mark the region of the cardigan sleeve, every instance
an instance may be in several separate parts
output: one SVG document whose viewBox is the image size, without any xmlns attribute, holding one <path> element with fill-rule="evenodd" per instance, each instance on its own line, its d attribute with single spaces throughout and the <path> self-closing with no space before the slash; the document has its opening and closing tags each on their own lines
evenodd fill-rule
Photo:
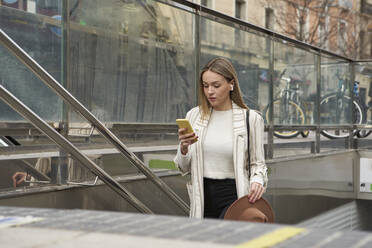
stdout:
<svg viewBox="0 0 372 248">
<path fill-rule="evenodd" d="M 268 179 L 267 174 L 267 167 L 265 162 L 264 149 L 264 121 L 260 114 L 256 113 L 257 112 L 251 111 L 254 112 L 254 117 L 251 124 L 251 141 L 252 147 L 250 148 L 251 152 L 251 176 L 250 181 L 251 183 L 256 182 L 262 184 L 266 191 Z"/>
<path fill-rule="evenodd" d="M 180 150 L 180 146 L 179 144 L 177 151 L 176 158 L 175 156 L 174 161 L 178 169 L 184 174 L 186 174 L 190 172 L 191 168 L 190 166 L 191 162 L 191 155 L 190 148 L 186 155 L 183 155 Z"/>
</svg>

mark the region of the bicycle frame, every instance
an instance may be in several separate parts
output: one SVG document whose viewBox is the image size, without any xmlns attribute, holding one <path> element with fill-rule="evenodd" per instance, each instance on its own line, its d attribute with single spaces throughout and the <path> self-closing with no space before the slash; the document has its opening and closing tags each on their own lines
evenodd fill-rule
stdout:
<svg viewBox="0 0 372 248">
<path fill-rule="evenodd" d="M 290 118 L 290 114 L 289 105 L 290 101 L 291 101 L 301 107 L 302 107 L 302 102 L 300 98 L 300 96 L 299 83 L 295 80 L 292 78 L 283 77 L 282 79 L 286 82 L 285 88 L 280 91 L 279 96 L 280 100 L 281 98 L 281 111 L 284 115 L 282 116 L 285 120 Z M 295 86 L 292 85 L 295 84 Z M 289 123 L 292 124 L 294 123 Z"/>
</svg>

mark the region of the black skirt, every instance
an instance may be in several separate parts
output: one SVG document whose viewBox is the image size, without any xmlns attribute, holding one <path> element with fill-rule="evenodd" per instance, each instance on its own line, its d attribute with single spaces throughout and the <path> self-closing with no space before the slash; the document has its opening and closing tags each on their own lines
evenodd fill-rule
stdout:
<svg viewBox="0 0 372 248">
<path fill-rule="evenodd" d="M 223 219 L 224 214 L 228 208 L 237 198 L 236 186 L 235 179 L 216 179 L 204 178 L 203 182 L 204 188 L 204 218 L 219 218 Z"/>
</svg>

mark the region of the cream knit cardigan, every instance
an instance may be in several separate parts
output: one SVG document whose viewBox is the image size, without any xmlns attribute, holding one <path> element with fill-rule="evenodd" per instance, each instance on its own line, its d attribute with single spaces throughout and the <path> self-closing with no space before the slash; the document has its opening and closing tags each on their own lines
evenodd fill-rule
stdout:
<svg viewBox="0 0 372 248">
<path fill-rule="evenodd" d="M 247 149 L 246 110 L 232 102 L 233 120 L 233 155 L 234 169 L 238 198 L 248 194 L 251 182 L 263 182 L 265 190 L 267 186 L 267 168 L 265 163 L 263 146 L 264 122 L 262 116 L 255 111 L 251 110 L 249 115 L 250 131 L 250 144 L 251 166 L 251 180 L 248 179 L 248 171 L 246 167 Z M 185 174 L 191 173 L 191 181 L 187 183 L 187 187 L 190 199 L 190 217 L 202 218 L 204 209 L 203 172 L 203 154 L 202 145 L 207 129 L 209 119 L 203 120 L 202 121 L 198 106 L 188 112 L 186 117 L 190 122 L 195 132 L 200 139 L 189 147 L 189 151 L 186 155 L 182 155 L 179 147 L 174 161 L 181 172 Z M 223 134 L 223 129 L 220 133 Z"/>
</svg>

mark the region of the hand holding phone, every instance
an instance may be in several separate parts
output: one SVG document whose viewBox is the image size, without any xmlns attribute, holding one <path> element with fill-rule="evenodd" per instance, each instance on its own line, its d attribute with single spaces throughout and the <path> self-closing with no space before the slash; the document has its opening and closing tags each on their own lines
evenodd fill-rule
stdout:
<svg viewBox="0 0 372 248">
<path fill-rule="evenodd" d="M 195 134 L 190 123 L 187 119 L 176 119 L 176 123 L 178 124 L 179 129 L 186 129 L 186 131 L 181 133 L 179 130 L 179 137 L 181 145 L 181 152 L 185 155 L 188 151 L 188 146 L 194 143 L 198 140 L 198 138 Z"/>
</svg>

